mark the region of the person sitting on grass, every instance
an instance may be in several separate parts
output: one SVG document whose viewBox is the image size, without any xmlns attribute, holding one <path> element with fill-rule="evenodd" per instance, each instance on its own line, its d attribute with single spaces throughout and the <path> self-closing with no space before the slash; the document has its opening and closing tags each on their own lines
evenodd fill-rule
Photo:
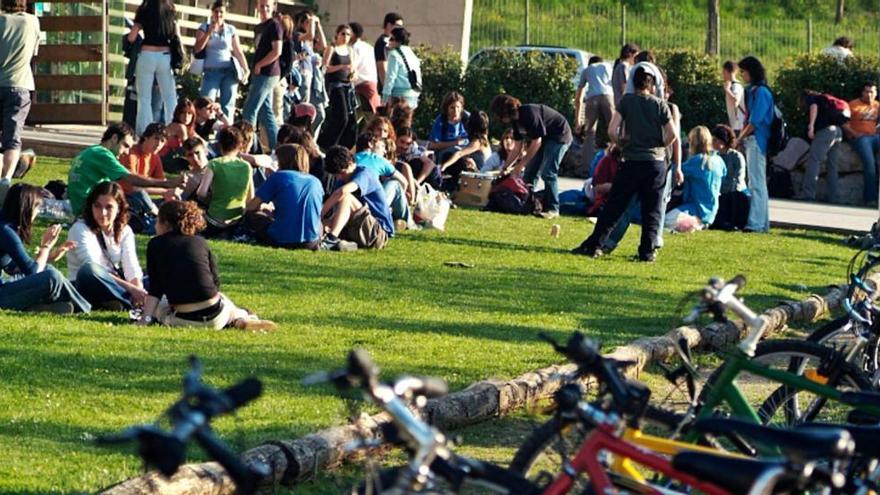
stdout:
<svg viewBox="0 0 880 495">
<path fill-rule="evenodd" d="M 134 175 L 161 181 L 166 179 L 158 152 L 164 145 L 166 140 L 166 129 L 164 124 L 158 123 L 152 123 L 147 126 L 138 143 L 120 157 L 120 162 Z M 174 191 L 163 188 L 135 187 L 123 182 L 121 184 L 128 203 L 130 212 L 140 216 L 157 214 L 158 208 L 151 198 L 151 194 L 160 195 Z"/>
<path fill-rule="evenodd" d="M 746 180 L 746 162 L 744 156 L 736 149 L 736 132 L 726 125 L 720 124 L 712 128 L 713 147 L 725 163 L 726 174 L 721 184 L 719 200 L 719 209 L 714 222 L 712 228 L 727 230 L 743 229 L 748 218 L 749 204 L 749 198 Z"/>
<path fill-rule="evenodd" d="M 61 232 L 61 224 L 52 225 L 43 233 L 35 259 L 31 258 L 25 245 L 31 241 L 33 224 L 42 200 L 41 188 L 19 183 L 10 188 L 0 209 L 0 257 L 6 261 L 3 270 L 14 276 L 11 281 L 0 279 L 0 309 L 69 314 L 76 312 L 88 313 L 92 306 L 77 290 L 74 285 L 49 263 L 61 257 L 66 252 L 75 246 L 69 241 L 53 249 Z"/>
<path fill-rule="evenodd" d="M 415 191 L 417 186 L 409 184 L 406 178 L 384 156 L 384 141 L 377 139 L 371 133 L 363 133 L 357 138 L 356 151 L 354 159 L 357 166 L 366 168 L 376 173 L 379 177 L 385 192 L 385 197 L 391 208 L 393 220 L 401 220 L 410 228 L 416 227 L 410 215 L 409 200 L 413 198 L 411 191 Z"/>
<path fill-rule="evenodd" d="M 68 174 L 68 197 L 72 212 L 77 215 L 82 212 L 85 201 L 91 190 L 96 184 L 106 181 L 122 181 L 133 187 L 153 187 L 167 189 L 172 189 L 185 186 L 185 177 L 181 175 L 173 179 L 159 180 L 133 174 L 119 162 L 119 157 L 128 152 L 134 143 L 134 132 L 131 127 L 124 123 L 116 123 L 109 126 L 104 133 L 101 140 L 101 144 L 92 146 L 80 152 L 73 161 Z"/>
<path fill-rule="evenodd" d="M 465 125 L 469 115 L 464 109 L 465 99 L 461 94 L 455 91 L 451 91 L 445 95 L 441 103 L 440 112 L 433 124 L 428 140 L 428 149 L 434 151 L 438 162 L 446 162 L 451 155 L 468 144 L 470 137 Z"/>
<path fill-rule="evenodd" d="M 218 103 L 213 102 L 210 98 L 204 97 L 199 97 L 193 103 L 196 111 L 195 122 L 195 132 L 206 141 L 210 141 L 217 132 L 231 124 L 223 113 Z"/>
<path fill-rule="evenodd" d="M 681 166 L 684 177 L 682 203 L 667 213 L 665 223 L 666 228 L 681 232 L 688 232 L 706 229 L 712 224 L 718 211 L 720 191 L 723 179 L 726 174 L 726 168 L 723 159 L 712 151 L 712 135 L 706 126 L 697 126 L 688 133 L 688 140 L 691 157 Z"/>
<path fill-rule="evenodd" d="M 439 168 L 429 156 L 429 153 L 425 147 L 419 145 L 414 132 L 409 126 L 396 129 L 397 169 L 402 169 L 404 164 L 408 165 L 418 184 L 428 183 L 435 189 L 440 189 L 442 182 L 442 176 Z"/>
<path fill-rule="evenodd" d="M 489 119 L 487 114 L 481 110 L 470 115 L 466 124 L 467 133 L 470 138 L 470 143 L 448 156 L 441 166 L 441 172 L 453 175 L 456 185 L 462 171 L 479 171 L 492 155 L 488 134 L 489 130 Z"/>
<path fill-rule="evenodd" d="M 238 156 L 244 144 L 242 133 L 236 127 L 228 127 L 217 133 L 221 156 L 210 161 L 197 193 L 199 200 L 207 203 L 206 218 L 208 226 L 205 236 L 229 236 L 244 215 L 245 204 L 253 198 L 254 192 L 251 168 L 249 164 Z"/>
<path fill-rule="evenodd" d="M 208 162 L 207 155 L 207 145 L 200 137 L 196 136 L 185 140 L 182 147 L 188 166 L 188 170 L 183 174 L 187 176 L 186 186 L 181 189 L 177 189 L 175 193 L 183 200 L 197 199 L 196 191 L 206 175 Z"/>
<path fill-rule="evenodd" d="M 319 180 L 308 174 L 309 158 L 304 148 L 294 144 L 283 144 L 276 149 L 279 170 L 271 175 L 257 191 L 255 197 L 248 202 L 246 209 L 248 211 L 247 220 L 253 231 L 258 242 L 267 245 L 291 249 L 305 249 L 316 250 L 322 247 L 322 236 L 321 213 L 323 197 L 323 189 Z M 271 213 L 259 210 L 270 202 L 275 207 Z"/>
<path fill-rule="evenodd" d="M 497 151 L 494 151 L 481 167 L 479 172 L 484 173 L 499 172 L 506 162 L 509 154 L 513 151 L 516 143 L 513 138 L 513 129 L 506 129 L 502 134 Z"/>
<path fill-rule="evenodd" d="M 164 203 L 160 208 L 156 226 L 157 234 L 147 245 L 147 267 L 150 283 L 142 315 L 136 324 L 145 325 L 155 323 L 171 326 L 186 326 L 219 329 L 228 327 L 256 331 L 274 331 L 277 327 L 272 321 L 260 319 L 246 310 L 239 308 L 226 296 L 220 292 L 220 279 L 215 259 L 205 239 L 197 235 L 206 225 L 200 209 L 194 202 L 173 200 Z"/>
<path fill-rule="evenodd" d="M 103 182 L 94 187 L 88 196 L 81 218 L 71 228 L 67 238 L 77 246 L 67 253 L 68 275 L 82 295 L 97 309 L 120 311 L 143 306 L 146 293 L 143 282 L 143 273 L 137 256 L 135 234 L 128 225 L 129 212 L 122 189 L 117 183 Z"/>
<path fill-rule="evenodd" d="M 336 177 L 337 188 L 324 203 L 321 214 L 327 235 L 324 242 L 333 245 L 340 237 L 356 243 L 359 248 L 383 249 L 389 237 L 394 235 L 394 224 L 384 191 L 376 173 L 364 167 L 357 166 L 349 150 L 336 145 L 328 150 L 324 163 L 326 172 Z"/>
</svg>

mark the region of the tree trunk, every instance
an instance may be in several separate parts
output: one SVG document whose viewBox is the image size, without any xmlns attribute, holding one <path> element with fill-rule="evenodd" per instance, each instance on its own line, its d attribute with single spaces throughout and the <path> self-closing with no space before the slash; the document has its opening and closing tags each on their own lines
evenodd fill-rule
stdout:
<svg viewBox="0 0 880 495">
<path fill-rule="evenodd" d="M 576 368 L 570 364 L 550 366 L 507 381 L 488 381 L 478 382 L 463 390 L 438 399 L 429 400 L 423 411 L 424 418 L 443 430 L 450 430 L 505 415 L 551 396 Z M 289 486 L 314 477 L 318 472 L 333 468 L 360 455 L 346 451 L 345 446 L 356 440 L 375 439 L 380 435 L 380 426 L 391 420 L 385 412 L 371 416 L 363 415 L 353 424 L 326 429 L 299 439 L 271 442 L 246 451 L 241 457 L 248 463 L 260 462 L 270 467 L 270 476 L 261 483 L 267 490 L 278 484 Z M 709 352 L 721 350 L 739 341 L 746 333 L 741 322 L 710 323 L 702 328 L 686 326 L 675 328 L 663 336 L 639 338 L 630 344 L 617 348 L 609 357 L 634 363 L 626 372 L 637 376 L 645 366 L 674 358 L 677 354 L 675 347 L 680 339 L 686 340 L 690 348 Z M 104 495 L 162 494 L 167 495 L 231 495 L 235 488 L 222 468 L 214 462 L 183 466 L 170 480 L 153 471 L 105 490 Z M 831 287 L 826 296 L 812 295 L 802 301 L 783 302 L 760 315 L 765 321 L 765 337 L 771 337 L 793 323 L 803 324 L 815 321 L 830 310 L 841 306 L 847 286 Z M 870 277 L 874 283 L 880 284 L 880 273 Z"/>
<path fill-rule="evenodd" d="M 843 21 L 845 12 L 845 0 L 837 0 L 836 14 L 835 19 L 835 24 L 839 24 Z"/>
<path fill-rule="evenodd" d="M 708 20 L 707 26 L 706 49 L 706 53 L 710 55 L 718 55 L 720 47 L 720 25 L 720 19 L 719 8 L 720 0 L 707 0 Z"/>
</svg>

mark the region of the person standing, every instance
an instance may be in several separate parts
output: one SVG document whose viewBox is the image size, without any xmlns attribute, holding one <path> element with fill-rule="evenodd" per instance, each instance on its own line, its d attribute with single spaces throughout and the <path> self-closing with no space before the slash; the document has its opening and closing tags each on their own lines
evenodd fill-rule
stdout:
<svg viewBox="0 0 880 495">
<path fill-rule="evenodd" d="M 234 26 L 225 22 L 227 7 L 225 0 L 215 0 L 211 8 L 211 21 L 204 23 L 199 27 L 193 52 L 205 51 L 204 71 L 199 96 L 208 97 L 219 103 L 225 115 L 230 121 L 234 120 L 235 105 L 239 80 L 235 63 L 243 70 L 244 81 L 249 78 L 249 69 L 240 44 L 240 39 Z"/>
<path fill-rule="evenodd" d="M 743 143 L 746 158 L 748 187 L 750 194 L 750 207 L 748 220 L 744 230 L 754 232 L 769 232 L 769 197 L 766 176 L 766 164 L 769 140 L 774 114 L 774 99 L 766 81 L 766 73 L 763 65 L 756 57 L 748 56 L 738 62 L 744 81 L 748 84 L 746 91 L 746 106 L 747 116 L 745 126 L 736 139 Z"/>
<path fill-rule="evenodd" d="M 3 153 L 1 179 L 7 182 L 11 181 L 20 157 L 21 145 L 21 133 L 31 105 L 30 92 L 35 90 L 34 78 L 31 68 L 31 60 L 37 53 L 40 35 L 39 18 L 26 12 L 27 1 L 23 0 L 2 0 L 0 19 L 0 147 Z"/>
<path fill-rule="evenodd" d="M 597 127 L 600 114 L 606 126 L 610 121 L 615 108 L 612 84 L 612 66 L 597 55 L 590 58 L 588 67 L 582 72 L 575 100 L 575 108 L 576 128 L 582 125 L 584 141 L 584 153 L 583 158 L 584 166 L 588 167 L 595 155 Z M 582 124 L 580 119 L 582 105 L 584 109 L 584 120 Z"/>
<path fill-rule="evenodd" d="M 864 84 L 860 98 L 855 99 L 849 102 L 851 117 L 850 121 L 842 125 L 847 138 L 853 149 L 861 159 L 864 173 L 863 181 L 864 185 L 863 200 L 866 204 L 876 205 L 878 200 L 877 157 L 880 153 L 880 136 L 877 132 L 877 128 L 880 118 L 880 104 L 877 100 L 877 84 L 873 81 L 869 81 Z M 833 156 L 829 156 L 830 161 Z"/>
<path fill-rule="evenodd" d="M 171 65 L 171 44 L 172 38 L 179 35 L 175 17 L 175 7 L 172 0 L 144 0 L 136 12 L 133 26 L 127 36 L 129 42 L 134 43 L 142 30 L 144 35 L 136 67 L 136 80 L 138 104 L 136 123 L 136 134 L 140 135 L 153 120 L 152 86 L 154 80 L 158 82 L 160 96 L 164 104 L 164 124 L 172 123 L 173 111 L 177 104 L 176 84 Z"/>
<path fill-rule="evenodd" d="M 396 27 L 392 32 L 391 39 L 388 44 L 389 49 L 387 67 L 382 94 L 382 101 L 386 106 L 392 98 L 404 99 L 413 111 L 417 108 L 421 89 L 414 87 L 409 76 L 410 71 L 414 72 L 417 81 L 421 82 L 421 64 L 420 60 L 409 46 L 410 34 L 404 27 Z"/>
<path fill-rule="evenodd" d="M 318 139 L 319 144 L 324 150 L 338 144 L 350 149 L 354 145 L 357 138 L 356 99 L 352 82 L 354 74 L 353 70 L 357 62 L 352 48 L 349 44 L 352 34 L 350 27 L 344 24 L 337 27 L 333 43 L 327 47 L 324 55 L 325 81 L 326 87 L 329 94 L 329 111 L 323 131 Z"/>
<path fill-rule="evenodd" d="M 377 40 L 374 46 L 374 56 L 376 64 L 378 79 L 380 87 L 385 84 L 387 64 L 387 59 L 390 49 L 388 45 L 391 39 L 392 31 L 397 27 L 403 27 L 403 19 L 401 15 L 395 12 L 388 12 L 385 16 L 383 22 L 383 32 Z"/>
<path fill-rule="evenodd" d="M 806 89 L 801 96 L 801 108 L 808 110 L 808 120 L 807 137 L 811 140 L 801 193 L 795 199 L 811 201 L 815 199 L 821 164 L 825 162 L 832 147 L 842 140 L 843 134 L 842 125 L 849 120 L 849 109 L 847 103 L 829 95 Z M 827 200 L 832 203 L 837 201 L 837 170 L 827 169 Z M 840 109 L 842 105 L 844 112 Z"/>
<path fill-rule="evenodd" d="M 619 57 L 615 63 L 612 75 L 612 86 L 614 97 L 615 108 L 618 105 L 625 91 L 630 70 L 635 61 L 635 57 L 640 51 L 639 46 L 631 43 L 627 43 L 622 46 Z"/>
<path fill-rule="evenodd" d="M 255 29 L 256 36 L 254 62 L 247 98 L 244 105 L 242 119 L 256 127 L 258 119 L 261 126 L 265 128 L 269 146 L 273 151 L 276 146 L 278 126 L 273 108 L 273 94 L 275 86 L 279 83 L 281 71 L 279 61 L 282 52 L 283 36 L 283 30 L 280 21 L 272 15 L 275 5 L 275 0 L 259 0 L 257 9 L 261 23 Z"/>
<path fill-rule="evenodd" d="M 610 194 L 593 233 L 579 246 L 572 250 L 573 254 L 598 257 L 604 254 L 601 248 L 627 209 L 633 196 L 638 196 L 641 208 L 642 230 L 638 256 L 638 261 L 653 262 L 656 258 L 657 231 L 661 228 L 662 216 L 660 207 L 667 179 L 666 148 L 678 140 L 672 113 L 667 103 L 654 95 L 656 83 L 652 74 L 644 68 L 635 68 L 632 79 L 637 92 L 623 96 L 609 125 L 609 136 L 612 142 L 622 147 L 622 163 L 614 179 Z M 682 183 L 683 177 L 680 163 L 675 163 L 674 176 L 676 184 Z"/>
<path fill-rule="evenodd" d="M 543 104 L 523 104 L 517 99 L 509 95 L 502 94 L 494 97 L 490 105 L 492 113 L 502 124 L 512 126 L 514 139 L 517 143 L 502 169 L 502 175 L 512 174 L 516 176 L 522 173 L 525 182 L 534 186 L 539 174 L 544 182 L 543 210 L 540 215 L 545 218 L 554 218 L 559 216 L 559 196 L 557 178 L 560 163 L 572 141 L 571 129 L 565 117 L 556 110 Z"/>
<path fill-rule="evenodd" d="M 364 30 L 363 26 L 357 22 L 352 22 L 348 24 L 353 34 L 350 41 L 354 54 L 356 62 L 354 78 L 355 92 L 362 97 L 368 103 L 371 113 L 375 113 L 380 104 L 380 99 L 378 91 L 378 78 L 374 48 L 362 39 Z"/>
<path fill-rule="evenodd" d="M 725 99 L 726 109 L 728 117 L 728 124 L 738 135 L 745 125 L 745 112 L 744 89 L 743 85 L 736 79 L 737 66 L 735 62 L 729 60 L 724 62 L 722 69 L 722 76 Z"/>
</svg>

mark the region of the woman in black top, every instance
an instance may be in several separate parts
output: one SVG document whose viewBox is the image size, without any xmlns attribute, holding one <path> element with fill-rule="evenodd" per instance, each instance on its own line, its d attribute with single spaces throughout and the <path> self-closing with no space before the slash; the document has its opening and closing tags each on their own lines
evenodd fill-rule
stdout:
<svg viewBox="0 0 880 495">
<path fill-rule="evenodd" d="M 349 44 L 352 34 L 351 28 L 347 25 L 341 25 L 337 27 L 334 43 L 326 48 L 324 56 L 325 76 L 325 83 L 329 100 L 329 108 L 326 122 L 319 137 L 318 144 L 325 149 L 337 144 L 347 148 L 354 146 L 357 135 L 357 125 L 355 111 L 355 95 L 352 83 L 353 69 L 356 65 L 354 53 Z"/>
<path fill-rule="evenodd" d="M 142 317 L 137 324 L 145 325 L 155 322 L 170 326 L 192 326 L 219 329 L 232 326 L 239 329 L 269 331 L 276 329 L 274 322 L 260 319 L 235 305 L 219 291 L 219 277 L 216 262 L 204 238 L 195 235 L 206 227 L 203 216 L 196 203 L 173 200 L 165 203 L 160 207 L 156 225 L 157 236 L 150 240 L 147 249 L 147 263 L 150 285 Z"/>
<path fill-rule="evenodd" d="M 173 37 L 178 34 L 175 19 L 175 8 L 172 0 L 144 0 L 137 10 L 132 28 L 128 35 L 128 41 L 134 44 L 142 30 L 144 34 L 140 52 L 137 59 L 135 73 L 138 105 L 137 103 L 136 133 L 140 135 L 153 120 L 152 89 L 154 80 L 158 81 L 159 89 L 164 108 L 164 124 L 172 123 L 174 109 L 177 105 L 176 84 L 171 65 L 171 42 Z"/>
</svg>

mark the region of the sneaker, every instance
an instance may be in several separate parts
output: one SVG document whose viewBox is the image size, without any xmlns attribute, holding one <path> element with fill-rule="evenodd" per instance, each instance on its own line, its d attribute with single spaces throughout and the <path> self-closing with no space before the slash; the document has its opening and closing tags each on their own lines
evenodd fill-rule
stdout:
<svg viewBox="0 0 880 495">
<path fill-rule="evenodd" d="M 652 263 L 656 261 L 656 250 L 653 250 L 646 253 L 639 253 L 635 261 L 643 262 Z"/>
<path fill-rule="evenodd" d="M 257 332 L 264 332 L 262 333 L 271 332 L 277 330 L 277 325 L 273 322 L 269 320 L 263 320 L 256 318 L 248 318 L 237 320 L 234 324 L 235 328 L 248 331 Z"/>
<path fill-rule="evenodd" d="M 65 315 L 73 314 L 75 310 L 73 304 L 69 302 L 55 302 L 51 303 L 34 305 L 26 309 L 27 312 L 54 313 L 53 314 Z"/>
<path fill-rule="evenodd" d="M 357 250 L 357 244 L 353 242 L 343 240 L 331 234 L 327 234 L 323 239 L 319 248 L 319 250 L 324 250 L 346 252 Z"/>
<path fill-rule="evenodd" d="M 582 244 L 575 248 L 570 251 L 572 254 L 586 256 L 592 258 L 598 258 L 604 256 L 605 252 L 599 248 L 595 247 L 590 247 L 586 244 Z"/>
<path fill-rule="evenodd" d="M 554 210 L 550 210 L 552 211 L 543 211 L 536 214 L 536 216 L 546 219 L 553 219 L 559 217 L 559 212 Z"/>
</svg>

